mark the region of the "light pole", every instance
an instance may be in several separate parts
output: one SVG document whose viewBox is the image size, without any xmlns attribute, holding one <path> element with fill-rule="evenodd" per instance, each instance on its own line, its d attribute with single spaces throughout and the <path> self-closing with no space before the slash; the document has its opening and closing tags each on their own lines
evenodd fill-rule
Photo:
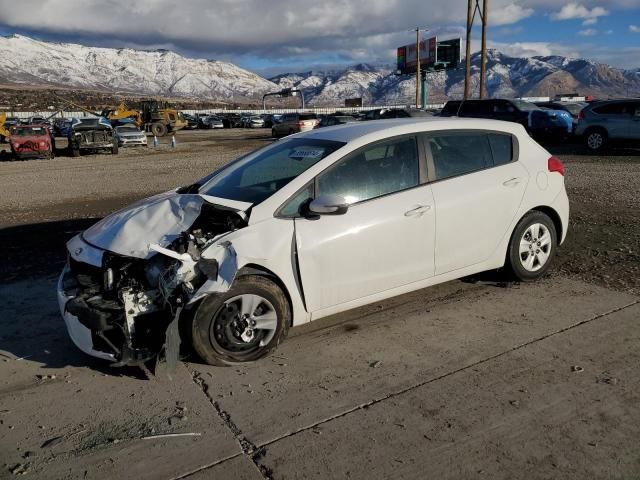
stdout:
<svg viewBox="0 0 640 480">
<path fill-rule="evenodd" d="M 421 94 L 420 90 L 421 84 L 421 59 L 420 61 L 421 45 L 420 32 L 422 31 L 426 32 L 429 30 L 417 27 L 415 28 L 416 36 L 416 100 L 415 102 L 416 108 L 419 108 L 421 99 Z"/>
</svg>

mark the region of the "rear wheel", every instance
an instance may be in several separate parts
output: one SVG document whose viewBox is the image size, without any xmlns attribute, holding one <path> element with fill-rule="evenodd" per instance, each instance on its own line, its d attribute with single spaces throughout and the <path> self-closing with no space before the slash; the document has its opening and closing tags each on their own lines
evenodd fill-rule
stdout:
<svg viewBox="0 0 640 480">
<path fill-rule="evenodd" d="M 599 151 L 603 150 L 607 142 L 607 134 L 605 130 L 599 129 L 592 129 L 587 132 L 585 136 L 585 144 L 588 149 L 593 152 Z"/>
<path fill-rule="evenodd" d="M 515 278 L 521 281 L 530 281 L 542 277 L 549 269 L 556 251 L 557 243 L 557 235 L 554 223 L 545 213 L 533 211 L 525 215 L 515 228 L 509 246 L 507 265 Z"/>
<path fill-rule="evenodd" d="M 224 366 L 258 360 L 273 351 L 286 336 L 291 319 L 291 312 L 289 304 L 281 289 L 269 279 L 259 276 L 244 276 L 237 279 L 229 290 L 222 294 L 213 294 L 203 300 L 196 313 L 192 323 L 192 340 L 194 349 L 207 364 Z"/>
<path fill-rule="evenodd" d="M 168 130 L 166 125 L 162 123 L 158 122 L 152 124 L 151 129 L 152 134 L 157 137 L 162 137 L 166 135 Z"/>
<path fill-rule="evenodd" d="M 75 157 L 79 157 L 80 155 L 80 150 L 79 146 L 75 145 L 70 145 L 69 150 L 70 148 L 70 156 Z"/>
<path fill-rule="evenodd" d="M 114 143 L 111 149 L 111 153 L 114 155 L 117 155 L 119 151 L 119 147 L 117 142 L 114 142 Z"/>
</svg>

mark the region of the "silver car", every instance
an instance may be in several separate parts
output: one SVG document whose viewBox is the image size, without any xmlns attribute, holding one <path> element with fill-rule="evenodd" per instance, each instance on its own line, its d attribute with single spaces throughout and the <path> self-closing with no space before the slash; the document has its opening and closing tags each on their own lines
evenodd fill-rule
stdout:
<svg viewBox="0 0 640 480">
<path fill-rule="evenodd" d="M 626 142 L 640 147 L 640 99 L 617 100 L 603 101 L 593 103 L 581 110 L 575 132 L 576 136 L 581 137 L 589 151 L 601 151 L 607 144 L 615 142 Z"/>
<path fill-rule="evenodd" d="M 140 130 L 136 125 L 123 125 L 115 127 L 115 135 L 119 146 L 123 147 L 130 146 L 148 146 L 146 134 Z"/>
</svg>

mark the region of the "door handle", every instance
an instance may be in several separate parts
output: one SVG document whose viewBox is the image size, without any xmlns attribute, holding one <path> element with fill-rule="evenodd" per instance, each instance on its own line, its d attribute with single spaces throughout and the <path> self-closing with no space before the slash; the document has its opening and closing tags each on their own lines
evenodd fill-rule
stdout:
<svg viewBox="0 0 640 480">
<path fill-rule="evenodd" d="M 403 214 L 408 217 L 409 216 L 421 215 L 430 210 L 431 209 L 431 205 L 418 205 L 408 210 Z"/>
<path fill-rule="evenodd" d="M 521 178 L 519 177 L 516 177 L 512 178 L 503 182 L 503 185 L 509 187 L 513 187 L 519 184 L 521 180 Z"/>
</svg>

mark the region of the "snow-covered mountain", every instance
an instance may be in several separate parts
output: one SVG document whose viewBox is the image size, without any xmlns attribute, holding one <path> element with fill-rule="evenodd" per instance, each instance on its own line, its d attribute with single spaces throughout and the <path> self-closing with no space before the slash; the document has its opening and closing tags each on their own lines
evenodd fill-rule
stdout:
<svg viewBox="0 0 640 480">
<path fill-rule="evenodd" d="M 147 51 L 89 47 L 73 44 L 42 42 L 19 34 L 7 37 L 0 37 L 0 83 L 30 86 L 37 85 L 105 90 L 147 95 L 198 97 L 229 102 L 241 102 L 260 97 L 263 93 L 274 90 L 278 87 L 260 76 L 229 63 L 211 60 L 186 58 L 168 50 Z"/>
<path fill-rule="evenodd" d="M 577 92 L 583 95 L 592 95 L 605 98 L 611 96 L 640 96 L 640 70 L 623 70 L 584 59 L 573 59 L 557 56 L 522 58 L 511 57 L 494 50 L 489 50 L 487 58 L 487 85 L 489 95 L 494 97 L 551 96 L 556 94 Z M 359 64 L 340 71 L 295 73 L 278 75 L 269 80 L 285 88 L 295 87 L 303 89 L 308 103 L 339 105 L 347 98 L 361 96 L 366 104 L 407 104 L 415 101 L 415 76 L 396 76 L 391 68 Z M 434 102 L 444 101 L 449 98 L 461 98 L 464 90 L 464 68 L 447 72 L 435 72 L 428 75 L 429 101 Z M 480 54 L 472 55 L 472 88 L 475 96 L 479 92 Z"/>
<path fill-rule="evenodd" d="M 167 50 L 147 51 L 91 47 L 80 45 L 44 42 L 20 35 L 0 37 L 0 85 L 65 87 L 137 95 L 153 95 L 232 103 L 258 103 L 264 93 L 295 87 L 303 90 L 308 104 L 342 106 L 346 98 L 363 97 L 365 104 L 407 104 L 415 101 L 415 80 L 413 76 L 397 77 L 392 66 L 360 64 L 332 71 L 281 74 L 268 80 L 230 63 L 203 59 L 190 59 Z M 616 96 L 640 96 L 640 70 L 622 70 L 584 59 L 573 59 L 557 56 L 522 58 L 511 57 L 494 50 L 488 50 L 487 80 L 489 96 L 551 96 L 557 93 L 577 92 L 601 97 Z M 448 72 L 437 72 L 429 75 L 429 101 L 441 102 L 449 98 L 461 98 L 464 86 L 464 68 Z M 474 96 L 478 90 L 480 56 L 476 53 L 472 58 L 473 71 L 472 82 Z"/>
</svg>

